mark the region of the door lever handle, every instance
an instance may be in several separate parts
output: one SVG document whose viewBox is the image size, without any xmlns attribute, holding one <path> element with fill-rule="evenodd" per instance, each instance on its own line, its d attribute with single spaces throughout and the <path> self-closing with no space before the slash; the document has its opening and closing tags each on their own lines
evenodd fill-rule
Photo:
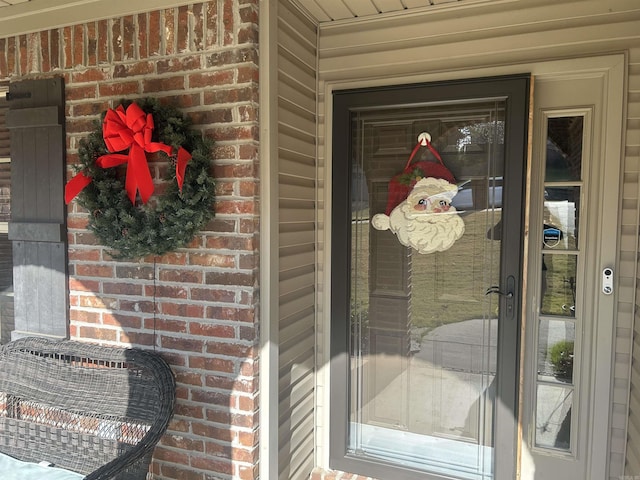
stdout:
<svg viewBox="0 0 640 480">
<path fill-rule="evenodd" d="M 497 286 L 492 286 L 487 289 L 485 293 L 485 295 L 493 294 L 497 294 L 508 298 L 512 298 L 514 293 L 510 291 L 505 293 L 505 292 L 500 291 L 500 287 L 496 285 Z"/>
<path fill-rule="evenodd" d="M 486 290 L 485 295 L 492 294 L 497 294 L 505 298 L 505 305 L 506 309 L 505 314 L 506 318 L 511 320 L 515 318 L 515 282 L 515 278 L 513 275 L 509 275 L 506 280 L 506 285 L 507 291 L 505 292 L 501 291 L 500 286 L 495 285 L 490 287 Z"/>
</svg>

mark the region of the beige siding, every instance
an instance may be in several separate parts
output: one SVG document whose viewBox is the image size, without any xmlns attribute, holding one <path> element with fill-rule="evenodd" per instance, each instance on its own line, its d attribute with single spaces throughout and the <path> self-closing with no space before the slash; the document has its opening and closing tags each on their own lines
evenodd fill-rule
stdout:
<svg viewBox="0 0 640 480">
<path fill-rule="evenodd" d="M 633 365 L 634 384 L 630 399 L 631 418 L 627 440 L 627 412 L 629 408 L 629 377 L 631 370 L 633 315 L 640 291 L 636 287 L 638 275 L 638 188 L 640 167 L 640 4 L 636 0 L 527 1 L 499 2 L 423 14 L 405 15 L 355 23 L 339 22 L 321 25 L 319 49 L 319 147 L 318 151 L 319 233 L 318 255 L 319 261 L 319 366 L 328 364 L 328 307 L 327 286 L 330 251 L 329 234 L 323 228 L 330 218 L 330 166 L 326 161 L 330 147 L 327 131 L 330 124 L 330 100 L 327 96 L 333 88 L 416 82 L 529 71 L 527 65 L 551 60 L 623 52 L 629 52 L 630 64 L 628 118 L 624 174 L 621 180 L 622 206 L 619 262 L 616 268 L 619 283 L 617 313 L 614 323 L 616 338 L 612 378 L 611 428 L 608 434 L 610 451 L 609 479 L 618 479 L 624 472 L 625 454 L 628 462 L 627 474 L 640 475 L 640 327 L 636 326 L 634 352 L 638 359 Z M 321 375 L 318 381 L 318 449 L 321 466 L 327 467 L 327 378 Z"/>
<path fill-rule="evenodd" d="M 637 217 L 639 194 L 640 158 L 640 48 L 635 48 L 630 51 L 629 64 L 627 128 L 625 140 L 625 170 L 623 192 L 623 207 L 625 211 L 623 217 L 621 250 L 632 256 L 637 252 L 638 235 Z M 619 322 L 619 328 L 623 329 L 625 335 L 630 337 L 629 332 L 633 329 L 631 349 L 633 353 L 631 372 L 631 388 L 629 398 L 629 413 L 626 473 L 631 476 L 640 473 L 640 321 L 637 307 L 640 295 L 637 264 L 633 269 L 630 265 L 625 287 L 629 292 L 625 308 L 627 322 L 623 323 Z M 628 364 L 628 354 L 616 358 L 618 367 L 619 360 L 624 360 L 626 368 Z M 623 405 L 614 405 L 614 416 L 616 407 L 624 409 Z M 631 321 L 635 309 L 635 322 Z"/>
<path fill-rule="evenodd" d="M 283 0 L 278 4 L 278 66 L 277 107 L 278 129 L 277 133 L 279 224 L 278 242 L 279 246 L 278 265 L 279 276 L 278 325 L 278 425 L 278 477 L 282 480 L 307 479 L 313 467 L 314 455 L 315 346 L 316 260 L 315 235 L 316 229 L 316 167 L 316 30 L 313 24 Z M 270 450 L 272 456 L 276 450 Z"/>
</svg>

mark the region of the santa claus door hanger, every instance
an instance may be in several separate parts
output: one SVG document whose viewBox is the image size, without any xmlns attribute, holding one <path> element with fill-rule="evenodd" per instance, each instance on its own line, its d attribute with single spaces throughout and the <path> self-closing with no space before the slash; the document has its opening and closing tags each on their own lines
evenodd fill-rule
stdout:
<svg viewBox="0 0 640 480">
<path fill-rule="evenodd" d="M 440 156 L 431 143 L 429 133 L 421 133 L 415 146 L 402 172 L 394 176 L 389 183 L 389 191 L 385 213 L 375 214 L 371 221 L 373 227 L 378 230 L 389 230 L 396 235 L 401 244 L 413 248 L 418 252 L 424 254 L 448 250 L 463 235 L 465 226 L 456 209 L 451 203 L 458 190 L 454 176 L 445 166 Z M 413 161 L 416 155 L 424 147 L 435 157 L 436 161 Z"/>
</svg>

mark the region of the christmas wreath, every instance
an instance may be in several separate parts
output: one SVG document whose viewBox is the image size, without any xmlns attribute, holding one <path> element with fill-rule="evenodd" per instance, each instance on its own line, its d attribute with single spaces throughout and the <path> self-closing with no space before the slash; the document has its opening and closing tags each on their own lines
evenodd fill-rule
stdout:
<svg viewBox="0 0 640 480">
<path fill-rule="evenodd" d="M 150 255 L 160 255 L 186 245 L 213 215 L 214 193 L 214 182 L 210 174 L 211 144 L 198 133 L 190 129 L 190 122 L 174 107 L 163 105 L 152 99 L 146 99 L 139 102 L 123 101 L 119 106 L 104 113 L 101 124 L 79 143 L 77 173 L 67 184 L 65 191 L 66 204 L 77 196 L 77 202 L 89 212 L 89 228 L 103 244 L 110 248 L 113 258 L 135 258 Z M 161 171 L 166 168 L 165 182 L 159 194 L 153 196 L 155 188 L 149 167 L 148 159 L 155 160 L 152 164 Z"/>
</svg>

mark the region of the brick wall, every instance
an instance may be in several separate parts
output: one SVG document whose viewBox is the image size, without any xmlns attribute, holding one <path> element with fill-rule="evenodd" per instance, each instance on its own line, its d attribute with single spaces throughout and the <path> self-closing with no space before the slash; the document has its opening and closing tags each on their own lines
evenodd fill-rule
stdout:
<svg viewBox="0 0 640 480">
<path fill-rule="evenodd" d="M 258 85 L 257 30 L 258 0 L 216 0 L 170 9 L 92 22 L 0 39 L 0 81 L 63 75 L 66 86 L 67 161 L 76 161 L 78 141 L 91 131 L 101 112 L 123 98 L 154 97 L 177 106 L 192 118 L 196 128 L 215 140 L 213 172 L 216 178 L 216 216 L 187 248 L 163 256 L 131 262 L 114 261 L 86 228 L 88 214 L 73 202 L 68 211 L 70 313 L 72 337 L 111 344 L 130 344 L 158 350 L 170 361 L 178 381 L 178 404 L 170 429 L 155 454 L 153 466 L 154 479 L 257 479 L 257 370 L 258 128 L 257 121 Z"/>
</svg>

